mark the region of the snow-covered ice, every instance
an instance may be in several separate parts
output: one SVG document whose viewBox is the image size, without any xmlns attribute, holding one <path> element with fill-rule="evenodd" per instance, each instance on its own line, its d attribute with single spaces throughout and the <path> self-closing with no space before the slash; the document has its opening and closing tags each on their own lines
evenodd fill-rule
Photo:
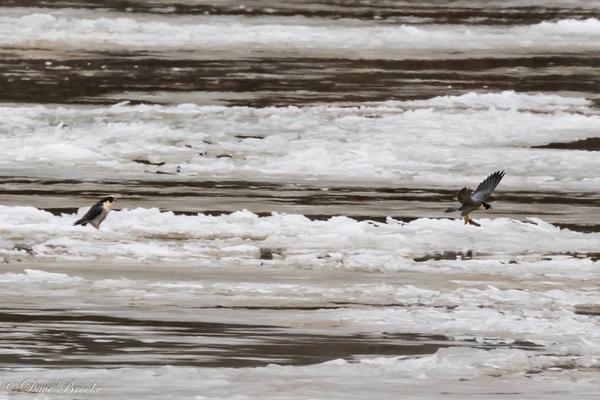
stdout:
<svg viewBox="0 0 600 400">
<path fill-rule="evenodd" d="M 47 175 L 96 178 L 110 176 L 152 179 L 162 178 L 146 172 L 156 170 L 133 160 L 145 160 L 166 164 L 159 169 L 172 174 L 180 167 L 179 175 L 185 179 L 237 179 L 241 177 L 252 180 L 312 181 L 325 179 L 351 183 L 368 181 L 374 184 L 389 186 L 446 187 L 478 182 L 486 173 L 503 168 L 508 170 L 502 187 L 532 190 L 569 190 L 594 191 L 599 184 L 597 155 L 593 152 L 580 151 L 575 153 L 549 149 L 535 149 L 530 146 L 578 140 L 593 136 L 600 127 L 600 116 L 589 101 L 583 98 L 538 94 L 523 94 L 509 92 L 438 97 L 428 100 L 393 102 L 344 107 L 323 105 L 304 107 L 269 107 L 265 108 L 182 105 L 172 106 L 120 104 L 110 107 L 24 106 L 3 105 L 0 109 L 0 116 L 4 122 L 0 130 L 0 166 L 18 175 L 35 173 Z"/>
<path fill-rule="evenodd" d="M 344 19 L 337 21 L 326 19 L 295 17 L 244 18 L 221 16 L 162 16 L 132 15 L 128 13 L 91 13 L 73 10 L 14 9 L 0 17 L 0 46 L 27 47 L 68 50 L 175 50 L 212 51 L 222 55 L 228 52 L 244 51 L 256 55 L 267 53 L 308 56 L 334 56 L 350 58 L 406 58 L 412 56 L 436 55 L 440 57 L 456 56 L 456 53 L 493 54 L 514 53 L 518 54 L 597 51 L 599 47 L 600 23 L 598 19 L 545 21 L 537 24 L 506 27 L 457 25 L 408 25 L 376 24 Z"/>
<path fill-rule="evenodd" d="M 391 270 L 402 268 L 407 260 L 443 252 L 476 253 L 508 258 L 516 256 L 595 252 L 600 241 L 599 233 L 582 233 L 559 228 L 535 218 L 523 222 L 502 218 L 479 220 L 485 229 L 464 225 L 461 219 L 420 219 L 407 223 L 388 218 L 386 223 L 359 221 L 346 217 L 334 217 L 325 221 L 313 221 L 301 215 L 277 214 L 267 217 L 260 217 L 248 211 L 241 211 L 228 215 L 215 216 L 199 215 L 176 215 L 156 209 L 136 209 L 111 212 L 99 231 L 92 228 L 71 226 L 78 216 L 65 214 L 59 217 L 31 207 L 0 207 L 0 227 L 4 240 L 0 254 L 11 256 L 23 254 L 38 257 L 122 258 L 136 260 L 185 259 L 212 259 L 227 258 L 232 262 L 259 261 L 261 248 L 273 249 L 288 263 L 296 262 L 303 266 L 336 265 L 346 268 Z M 87 210 L 81 208 L 79 215 Z"/>
</svg>

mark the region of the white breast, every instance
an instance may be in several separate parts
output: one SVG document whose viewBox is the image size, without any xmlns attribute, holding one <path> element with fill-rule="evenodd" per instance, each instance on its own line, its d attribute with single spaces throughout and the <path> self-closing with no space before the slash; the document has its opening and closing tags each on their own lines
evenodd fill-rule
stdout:
<svg viewBox="0 0 600 400">
<path fill-rule="evenodd" d="M 110 211 L 112 206 L 112 203 L 108 201 L 105 201 L 102 206 L 102 207 L 106 213 L 107 212 Z"/>
</svg>

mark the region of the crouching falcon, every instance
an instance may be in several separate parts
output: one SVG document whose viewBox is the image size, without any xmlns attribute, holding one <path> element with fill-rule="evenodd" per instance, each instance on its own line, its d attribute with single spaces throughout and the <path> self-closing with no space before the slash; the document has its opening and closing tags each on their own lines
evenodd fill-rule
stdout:
<svg viewBox="0 0 600 400">
<path fill-rule="evenodd" d="M 79 225 L 86 226 L 88 223 L 97 229 L 99 229 L 99 227 L 102 222 L 106 217 L 110 211 L 115 200 L 114 196 L 107 196 L 96 203 L 91 207 L 83 217 L 75 222 L 74 225 Z"/>
</svg>

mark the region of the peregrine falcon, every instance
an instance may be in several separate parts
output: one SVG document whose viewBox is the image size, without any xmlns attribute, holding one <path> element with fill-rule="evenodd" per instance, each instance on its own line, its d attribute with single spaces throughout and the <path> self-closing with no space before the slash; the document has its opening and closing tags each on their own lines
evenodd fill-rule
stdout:
<svg viewBox="0 0 600 400">
<path fill-rule="evenodd" d="M 99 227 L 102 222 L 106 217 L 110 211 L 113 203 L 115 199 L 114 196 L 107 196 L 96 203 L 91 207 L 83 217 L 75 222 L 74 225 L 80 225 L 84 226 L 89 223 L 97 229 L 99 229 Z"/>
<path fill-rule="evenodd" d="M 462 205 L 448 208 L 446 212 L 460 211 L 466 225 L 468 223 L 473 225 L 480 226 L 478 223 L 469 218 L 469 213 L 479 209 L 483 206 L 486 210 L 491 208 L 491 205 L 487 202 L 493 192 L 506 173 L 503 171 L 496 171 L 479 184 L 474 193 L 471 188 L 465 187 L 460 190 L 457 196 L 457 199 Z"/>
</svg>

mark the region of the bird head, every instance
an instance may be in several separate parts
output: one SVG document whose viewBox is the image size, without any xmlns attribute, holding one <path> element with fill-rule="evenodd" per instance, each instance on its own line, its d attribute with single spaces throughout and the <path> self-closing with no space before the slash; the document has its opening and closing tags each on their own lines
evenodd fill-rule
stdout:
<svg viewBox="0 0 600 400">
<path fill-rule="evenodd" d="M 111 203 L 115 201 L 115 197 L 111 195 L 112 196 L 108 196 L 102 199 L 101 202 L 102 203 L 108 202 Z"/>
</svg>

